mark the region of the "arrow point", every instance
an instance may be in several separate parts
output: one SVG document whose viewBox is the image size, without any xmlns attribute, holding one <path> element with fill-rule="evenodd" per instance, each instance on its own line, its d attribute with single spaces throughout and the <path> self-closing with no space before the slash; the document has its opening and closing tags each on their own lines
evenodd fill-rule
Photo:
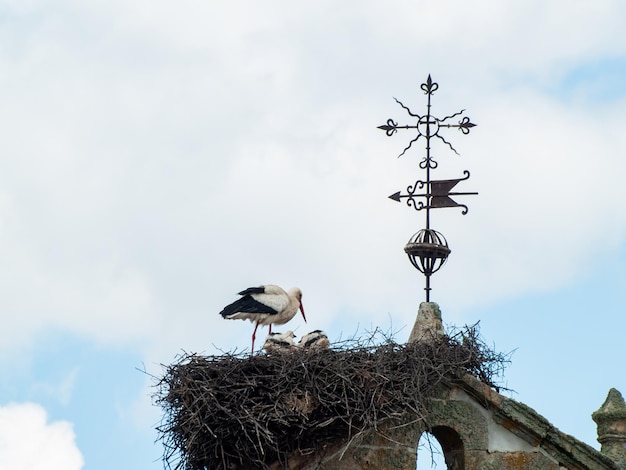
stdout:
<svg viewBox="0 0 626 470">
<path fill-rule="evenodd" d="M 400 202 L 400 191 L 397 192 L 389 196 L 389 198 L 394 200 L 398 202 Z"/>
</svg>

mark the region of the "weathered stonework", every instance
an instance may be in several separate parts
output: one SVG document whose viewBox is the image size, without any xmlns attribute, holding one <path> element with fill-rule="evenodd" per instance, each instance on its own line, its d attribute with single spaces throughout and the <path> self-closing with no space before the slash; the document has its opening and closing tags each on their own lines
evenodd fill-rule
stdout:
<svg viewBox="0 0 626 470">
<path fill-rule="evenodd" d="M 436 303 L 430 302 L 422 302 L 419 307 L 417 318 L 409 338 L 408 342 L 421 341 L 427 341 L 442 337 L 444 334 L 444 329 L 442 323 L 442 318 L 440 308 Z"/>
<path fill-rule="evenodd" d="M 292 456 L 286 466 L 275 466 L 271 469 L 308 470 L 318 469 L 323 470 L 414 470 L 416 466 L 417 444 L 422 433 L 428 431 L 439 440 L 449 470 L 617 470 L 623 468 L 606 456 L 587 445 L 559 431 L 544 418 L 527 406 L 499 394 L 472 377 L 466 376 L 462 381 L 442 390 L 439 397 L 431 400 L 428 412 L 428 422 L 416 421 L 408 414 L 386 422 L 378 429 L 355 436 L 352 440 L 340 442 L 328 447 L 325 452 L 310 456 Z"/>
<path fill-rule="evenodd" d="M 407 436 L 421 435 L 421 427 L 415 423 L 410 423 L 400 426 L 389 421 L 382 424 L 378 431 L 360 433 L 347 442 L 341 441 L 328 447 L 323 451 L 313 455 L 304 456 L 297 454 L 290 456 L 287 465 L 274 464 L 270 470 L 310 470 L 314 469 L 333 470 L 374 470 L 383 469 L 406 470 L 415 470 L 416 464 L 416 448 L 417 442 L 407 438 Z M 400 419 L 401 423 L 407 419 Z"/>
<path fill-rule="evenodd" d="M 621 469 L 626 469 L 626 404 L 620 392 L 613 388 L 609 392 L 607 398 L 601 407 L 592 416 L 598 427 L 598 440 L 602 446 L 601 451 L 618 463 Z"/>
<path fill-rule="evenodd" d="M 592 417 L 598 424 L 598 439 L 602 446 L 602 453 L 560 431 L 530 407 L 502 395 L 471 376 L 467 375 L 458 381 L 440 387 L 436 396 L 429 401 L 426 420 L 407 414 L 381 423 L 377 429 L 358 434 L 344 440 L 340 439 L 314 455 L 291 455 L 286 464 L 276 463 L 270 470 L 412 470 L 416 468 L 417 445 L 422 434 L 427 431 L 439 441 L 449 470 L 626 470 L 626 404 L 617 390 L 612 389 L 604 404 Z M 440 309 L 437 304 L 424 302 L 420 305 L 418 316 L 408 342 L 428 340 L 444 335 Z"/>
</svg>

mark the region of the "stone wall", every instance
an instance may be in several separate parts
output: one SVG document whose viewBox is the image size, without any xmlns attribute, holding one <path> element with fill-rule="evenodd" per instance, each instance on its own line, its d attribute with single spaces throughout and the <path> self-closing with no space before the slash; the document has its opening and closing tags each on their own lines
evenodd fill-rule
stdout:
<svg viewBox="0 0 626 470">
<path fill-rule="evenodd" d="M 340 440 L 314 455 L 291 455 L 286 464 L 275 463 L 270 470 L 416 470 L 417 445 L 422 434 L 427 431 L 439 441 L 449 470 L 626 470 L 626 405 L 618 391 L 612 389 L 606 402 L 593 416 L 598 424 L 599 440 L 602 444 L 602 453 L 574 438 L 561 432 L 528 406 L 503 396 L 471 376 L 467 376 L 458 382 L 441 388 L 429 405 L 427 422 L 407 414 L 380 424 L 379 428 Z M 439 307 L 433 303 L 422 303 L 409 341 L 426 341 L 444 334 Z"/>
<path fill-rule="evenodd" d="M 616 463 L 596 450 L 572 437 L 561 433 L 546 420 L 528 407 L 498 394 L 471 377 L 467 377 L 461 385 L 442 390 L 440 397 L 430 401 L 428 423 L 416 421 L 408 414 L 386 422 L 378 429 L 353 436 L 350 440 L 338 442 L 315 455 L 292 455 L 287 465 L 275 464 L 272 470 L 286 469 L 293 470 L 415 470 L 417 445 L 423 432 L 428 431 L 439 440 L 449 470 L 586 470 L 619 469 Z"/>
</svg>

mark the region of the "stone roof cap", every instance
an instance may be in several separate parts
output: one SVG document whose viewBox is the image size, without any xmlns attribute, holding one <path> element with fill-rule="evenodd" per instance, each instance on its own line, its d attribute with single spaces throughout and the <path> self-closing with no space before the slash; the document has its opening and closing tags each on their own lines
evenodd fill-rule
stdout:
<svg viewBox="0 0 626 470">
<path fill-rule="evenodd" d="M 593 420 L 598 424 L 602 421 L 617 419 L 626 419 L 626 403 L 620 392 L 614 388 L 611 388 L 605 401 L 599 409 L 592 414 Z"/>
</svg>

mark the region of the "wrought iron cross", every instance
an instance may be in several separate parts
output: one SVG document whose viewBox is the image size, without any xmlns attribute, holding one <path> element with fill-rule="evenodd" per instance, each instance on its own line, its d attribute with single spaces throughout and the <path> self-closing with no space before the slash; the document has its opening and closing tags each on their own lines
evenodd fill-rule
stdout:
<svg viewBox="0 0 626 470">
<path fill-rule="evenodd" d="M 417 118 L 415 125 L 400 125 L 392 119 L 388 119 L 385 125 L 379 126 L 388 136 L 392 136 L 400 129 L 416 129 L 417 134 L 397 157 L 403 156 L 421 137 L 425 139 L 426 156 L 419 162 L 419 167 L 426 170 L 426 179 L 417 181 L 407 187 L 407 193 L 403 194 L 399 191 L 388 197 L 399 202 L 405 198 L 408 205 L 419 211 L 426 209 L 426 228 L 413 235 L 405 247 L 405 251 L 413 265 L 426 276 L 426 302 L 430 301 L 430 276 L 442 267 L 450 253 L 445 237 L 440 233 L 430 228 L 430 210 L 447 207 L 461 207 L 463 216 L 468 213 L 468 207 L 464 204 L 459 204 L 450 196 L 476 195 L 476 192 L 450 192 L 459 182 L 469 179 L 470 173 L 465 169 L 463 178 L 431 181 L 429 172 L 437 168 L 438 164 L 431 155 L 431 139 L 437 137 L 458 155 L 456 149 L 438 132 L 443 128 L 456 128 L 466 135 L 475 126 L 466 115 L 456 123 L 446 122 L 462 115 L 465 109 L 439 120 L 431 112 L 431 98 L 439 86 L 429 75 L 426 82 L 421 85 L 421 89 L 427 96 L 427 112 L 423 115 L 415 114 L 399 100 L 394 98 L 397 103 L 408 112 L 409 116 Z M 425 190 L 418 194 L 417 190 Z"/>
</svg>

